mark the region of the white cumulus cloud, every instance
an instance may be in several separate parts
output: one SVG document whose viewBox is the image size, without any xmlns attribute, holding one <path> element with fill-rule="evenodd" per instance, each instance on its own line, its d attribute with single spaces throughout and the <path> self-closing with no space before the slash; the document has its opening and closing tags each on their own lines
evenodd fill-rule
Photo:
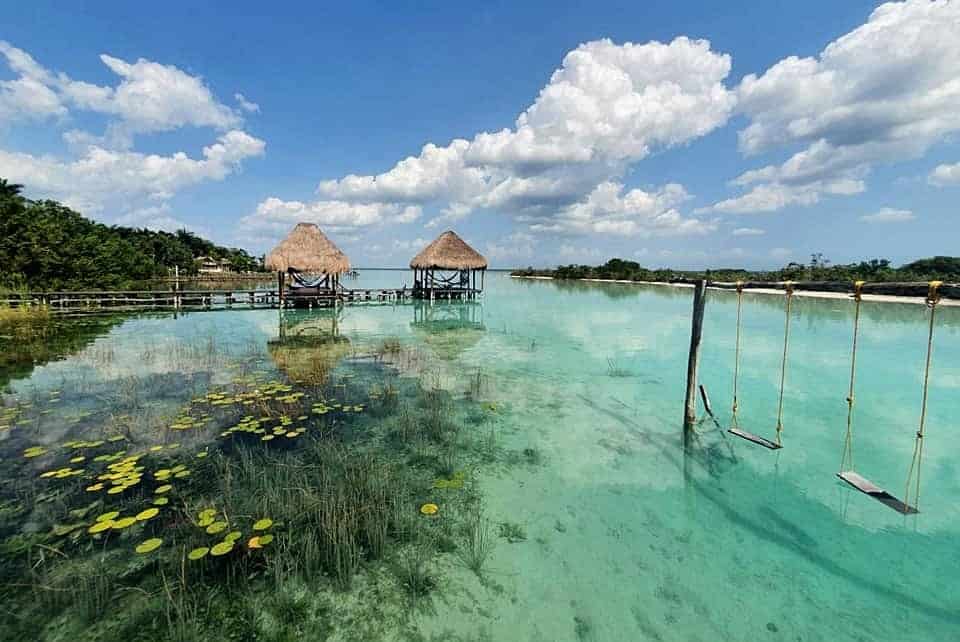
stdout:
<svg viewBox="0 0 960 642">
<path fill-rule="evenodd" d="M 642 198 L 642 192 L 627 193 L 620 212 L 599 212 L 596 189 L 616 181 L 627 165 L 645 158 L 651 151 L 685 143 L 724 125 L 735 105 L 735 96 L 723 85 L 732 65 L 729 56 L 712 51 L 708 42 L 680 37 L 669 43 L 616 44 L 607 39 L 585 43 L 568 53 L 532 105 L 519 115 L 513 127 L 494 132 L 480 132 L 471 139 L 456 139 L 446 145 L 426 144 L 418 154 L 401 160 L 389 170 L 377 175 L 350 175 L 320 182 L 317 193 L 328 199 L 362 203 L 436 205 L 441 213 L 429 226 L 459 220 L 476 210 L 493 209 L 506 210 L 522 222 L 537 220 L 537 231 L 557 227 L 572 231 L 604 233 L 697 232 L 705 225 L 668 209 L 651 213 L 648 205 L 633 203 Z M 596 211 L 596 220 L 587 225 L 578 224 L 587 208 Z M 558 216 L 556 224 L 543 220 Z"/>
<path fill-rule="evenodd" d="M 852 195 L 865 190 L 864 180 L 874 165 L 918 157 L 946 136 L 960 129 L 960 2 L 945 0 L 909 0 L 878 6 L 864 24 L 829 44 L 816 58 L 787 57 L 760 75 L 748 74 L 737 88 L 738 110 L 751 121 L 739 134 L 740 149 L 748 155 L 799 145 L 806 146 L 781 165 L 770 165 L 745 173 L 733 182 L 749 190 L 743 195 L 719 202 L 713 207 L 720 212 L 756 212 L 777 210 L 790 205 L 816 204 L 823 195 Z"/>
<path fill-rule="evenodd" d="M 496 241 L 486 243 L 484 250 L 485 256 L 491 261 L 501 263 L 516 261 L 533 257 L 538 240 L 532 235 L 523 231 L 516 231 Z"/>
<path fill-rule="evenodd" d="M 928 178 L 928 182 L 933 185 L 941 187 L 952 185 L 960 185 L 960 163 L 954 164 L 940 164 L 933 170 Z"/>
<path fill-rule="evenodd" d="M 29 196 L 55 198 L 87 214 L 95 215 L 109 208 L 114 222 L 160 229 L 183 227 L 185 223 L 173 217 L 165 201 L 186 187 L 209 181 L 218 181 L 239 170 L 244 160 L 264 154 L 265 142 L 239 129 L 242 119 L 237 111 L 219 102 L 201 78 L 174 67 L 143 59 L 130 62 L 103 53 L 99 60 L 119 78 L 114 85 L 100 85 L 72 78 L 65 73 L 48 70 L 25 51 L 0 40 L 0 60 L 4 60 L 16 78 L 0 82 L 0 125 L 24 120 L 53 121 L 58 127 L 69 123 L 75 112 L 91 112 L 106 116 L 106 129 L 101 135 L 77 129 L 66 130 L 61 136 L 70 153 L 66 155 L 37 155 L 0 149 L 0 176 L 24 184 Z M 200 157 L 192 157 L 183 151 L 167 155 L 134 151 L 135 135 L 171 131 L 186 127 L 208 128 L 220 132 L 215 142 L 204 147 Z"/>
<path fill-rule="evenodd" d="M 876 212 L 859 217 L 859 220 L 866 223 L 899 223 L 912 221 L 916 218 L 912 211 L 885 207 Z"/>
<path fill-rule="evenodd" d="M 747 227 L 740 227 L 742 228 L 737 228 L 732 231 L 732 236 L 758 236 L 763 235 L 766 233 L 763 229 Z"/>
<path fill-rule="evenodd" d="M 532 230 L 562 233 L 599 233 L 623 236 L 635 236 L 703 234 L 717 229 L 715 222 L 683 217 L 676 208 L 691 197 L 680 184 L 668 184 L 654 192 L 635 189 L 624 192 L 624 186 L 620 183 L 608 181 L 600 184 L 582 201 L 567 206 L 556 215 L 548 218 L 543 222 L 535 222 L 530 226 Z"/>
<path fill-rule="evenodd" d="M 252 113 L 260 113 L 260 105 L 249 100 L 241 93 L 238 92 L 234 94 L 234 98 L 243 110 Z"/>
<path fill-rule="evenodd" d="M 131 202 L 140 199 L 167 199 L 183 188 L 209 180 L 221 180 L 238 169 L 242 160 L 264 154 L 265 142 L 235 129 L 220 136 L 216 143 L 203 148 L 201 158 L 192 158 L 182 152 L 166 156 L 90 146 L 82 157 L 75 160 L 64 160 L 50 156 L 40 156 L 0 150 L 0 176 L 27 186 L 32 195 L 56 198 L 82 211 L 99 212 L 106 205 L 122 201 Z"/>
<path fill-rule="evenodd" d="M 185 126 L 210 127 L 224 131 L 238 127 L 243 122 L 237 111 L 219 102 L 200 77 L 190 75 L 174 66 L 162 64 L 141 58 L 132 63 L 106 54 L 99 55 L 102 63 L 120 79 L 116 86 L 104 86 L 73 79 L 66 74 L 52 72 L 38 63 L 26 52 L 0 40 L 0 51 L 12 71 L 19 75 L 15 80 L 0 82 L 0 123 L 18 118 L 42 119 L 53 116 L 63 117 L 72 109 L 95 112 L 112 118 L 106 140 L 125 146 L 130 145 L 135 134 L 176 130 Z"/>
<path fill-rule="evenodd" d="M 283 236 L 298 222 L 311 222 L 327 228 L 342 232 L 388 223 L 409 223 L 420 217 L 420 206 L 392 203 L 358 203 L 339 200 L 325 200 L 310 202 L 286 201 L 276 197 L 270 197 L 261 202 L 253 213 L 240 220 L 240 231 L 243 236 L 262 241 L 264 237 L 273 239 Z"/>
</svg>

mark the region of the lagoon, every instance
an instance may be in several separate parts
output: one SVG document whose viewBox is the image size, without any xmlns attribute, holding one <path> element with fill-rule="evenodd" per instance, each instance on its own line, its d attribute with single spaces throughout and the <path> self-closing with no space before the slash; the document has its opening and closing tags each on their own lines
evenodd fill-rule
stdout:
<svg viewBox="0 0 960 642">
<path fill-rule="evenodd" d="M 6 428 L 0 432 L 4 484 L 4 571 L 19 568 L 13 558 L 53 548 L 72 558 L 134 559 L 135 571 L 118 571 L 102 604 L 31 606 L 20 596 L 10 598 L 20 612 L 1 620 L 14 633 L 2 639 L 61 639 L 66 634 L 114 639 L 144 606 L 130 595 L 139 589 L 174 604 L 154 575 L 176 556 L 177 537 L 198 538 L 173 516 L 216 501 L 218 486 L 174 486 L 180 507 L 162 509 L 174 527 L 155 560 L 129 553 L 140 540 L 126 534 L 94 540 L 87 524 L 113 501 L 107 497 L 83 517 L 67 517 L 81 494 L 37 476 L 66 465 L 58 449 L 71 440 L 101 438 L 95 431 L 127 421 L 124 457 L 177 443 L 172 462 L 223 461 L 209 472 L 228 472 L 247 451 L 222 433 L 242 421 L 212 402 L 278 385 L 305 392 L 308 410 L 335 403 L 363 406 L 355 416 L 335 410 L 303 420 L 303 437 L 324 448 L 328 428 L 348 450 L 356 443 L 410 473 L 400 512 L 411 514 L 415 536 L 386 538 L 398 550 L 429 538 L 428 582 L 413 591 L 390 550 L 360 564 L 350 587 L 337 586 L 328 567 L 284 582 L 272 575 L 275 556 L 299 554 L 276 544 L 306 541 L 291 523 L 274 525 L 275 549 L 234 551 L 237 556 L 190 576 L 192 592 L 204 595 L 190 618 L 212 617 L 230 611 L 210 602 L 209 586 L 250 605 L 237 629 L 257 639 L 283 639 L 564 640 L 948 640 L 960 634 L 960 598 L 956 591 L 960 446 L 951 434 L 960 405 L 960 309 L 938 309 L 919 515 L 904 517 L 837 480 L 844 432 L 853 304 L 842 300 L 795 299 L 785 398 L 783 449 L 774 453 L 736 439 L 704 421 L 695 447 L 686 455 L 680 445 L 684 383 L 690 327 L 690 290 L 673 287 L 520 280 L 492 273 L 481 303 L 346 307 L 334 321 L 329 311 L 228 310 L 119 318 L 58 359 L 4 374 Z M 864 303 L 855 416 L 855 462 L 864 475 L 902 497 L 919 414 L 927 309 L 913 304 Z M 745 298 L 740 423 L 754 433 L 773 436 L 783 324 L 783 298 L 748 294 Z M 701 375 L 721 423 L 729 421 L 736 295 L 708 293 Z M 399 446 L 378 431 L 399 421 L 383 400 L 388 386 L 424 426 L 438 407 L 459 425 L 453 463 L 423 445 Z M 481 573 L 464 561 L 476 505 L 492 542 Z M 364 270 L 353 287 L 399 286 L 408 272 Z M 58 510 L 57 521 L 83 524 L 71 533 L 42 539 Z M 310 624 L 290 629 L 268 593 Z M 186 414 L 198 425 L 173 442 L 168 427 Z M 42 577 L 23 575 L 9 591 L 41 591 Z M 231 527 L 253 536 L 253 515 L 227 516 Z M 166 605 L 169 639 L 190 637 L 173 629 L 183 612 Z M 313 337 L 318 328 L 338 341 L 291 343 L 291 336 Z M 304 462 L 302 451 L 291 445 L 281 462 Z M 302 382 L 323 361 L 324 382 Z M 440 508 L 433 518 L 418 512 L 427 502 Z M 25 459 L 22 453 L 33 446 L 50 453 Z M 84 486 L 94 469 L 78 462 Z M 434 408 L 428 400 L 442 392 L 448 401 Z M 251 581 L 234 577 L 241 564 Z"/>
</svg>

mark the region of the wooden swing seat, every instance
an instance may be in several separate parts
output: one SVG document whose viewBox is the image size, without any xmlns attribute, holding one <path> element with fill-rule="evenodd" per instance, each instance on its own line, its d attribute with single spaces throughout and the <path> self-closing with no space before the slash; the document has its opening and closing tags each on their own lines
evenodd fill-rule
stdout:
<svg viewBox="0 0 960 642">
<path fill-rule="evenodd" d="M 776 450 L 782 448 L 781 445 L 767 439 L 740 429 L 741 428 L 730 428 L 728 431 L 729 433 L 754 443 L 765 447 L 771 450 Z"/>
<path fill-rule="evenodd" d="M 836 474 L 839 478 L 859 491 L 879 501 L 889 507 L 904 515 L 915 514 L 919 512 L 916 508 L 907 504 L 865 478 L 854 471 L 843 471 Z"/>
</svg>

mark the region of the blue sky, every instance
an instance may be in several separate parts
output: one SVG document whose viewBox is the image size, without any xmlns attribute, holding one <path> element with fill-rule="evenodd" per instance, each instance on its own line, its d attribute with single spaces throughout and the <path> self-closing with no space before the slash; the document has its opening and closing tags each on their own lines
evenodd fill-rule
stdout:
<svg viewBox="0 0 960 642">
<path fill-rule="evenodd" d="M 960 187 L 960 1 L 920 0 L 886 4 L 847 0 L 839 2 L 484 3 L 475 7 L 453 3 L 233 4 L 229 10 L 176 3 L 22 3 L 6 9 L 0 39 L 0 175 L 26 185 L 27 196 L 58 198 L 100 221 L 167 229 L 186 226 L 219 242 L 263 253 L 299 220 L 315 221 L 361 266 L 404 266 L 421 245 L 447 228 L 455 229 L 499 267 L 601 261 L 618 255 L 653 267 L 776 266 L 820 252 L 836 262 L 883 256 L 899 262 L 934 254 L 955 254 Z"/>
</svg>

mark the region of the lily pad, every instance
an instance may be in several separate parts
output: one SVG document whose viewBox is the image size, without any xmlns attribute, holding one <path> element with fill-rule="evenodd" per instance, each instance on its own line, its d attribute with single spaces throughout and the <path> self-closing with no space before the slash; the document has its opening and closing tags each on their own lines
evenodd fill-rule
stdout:
<svg viewBox="0 0 960 642">
<path fill-rule="evenodd" d="M 216 534 L 221 532 L 226 529 L 227 523 L 222 521 L 218 521 L 213 523 L 206 527 L 206 532 L 209 534 Z"/>
<path fill-rule="evenodd" d="M 112 528 L 116 529 L 121 530 L 133 525 L 137 521 L 135 517 L 126 517 L 112 522 Z"/>
<path fill-rule="evenodd" d="M 221 556 L 226 554 L 232 551 L 234 547 L 234 541 L 225 541 L 217 544 L 213 546 L 210 550 L 210 554 L 214 556 Z"/>
<path fill-rule="evenodd" d="M 154 517 L 159 513 L 159 509 L 151 507 L 144 510 L 137 514 L 134 518 L 138 521 L 144 521 L 150 519 Z"/>
<path fill-rule="evenodd" d="M 135 551 L 139 554 L 146 554 L 151 552 L 157 549 L 162 543 L 162 539 L 158 538 L 152 538 L 143 542 L 136 547 Z"/>
<path fill-rule="evenodd" d="M 199 547 L 190 551 L 187 556 L 191 561 L 196 561 L 201 559 L 209 553 L 210 549 L 207 547 Z"/>
</svg>

